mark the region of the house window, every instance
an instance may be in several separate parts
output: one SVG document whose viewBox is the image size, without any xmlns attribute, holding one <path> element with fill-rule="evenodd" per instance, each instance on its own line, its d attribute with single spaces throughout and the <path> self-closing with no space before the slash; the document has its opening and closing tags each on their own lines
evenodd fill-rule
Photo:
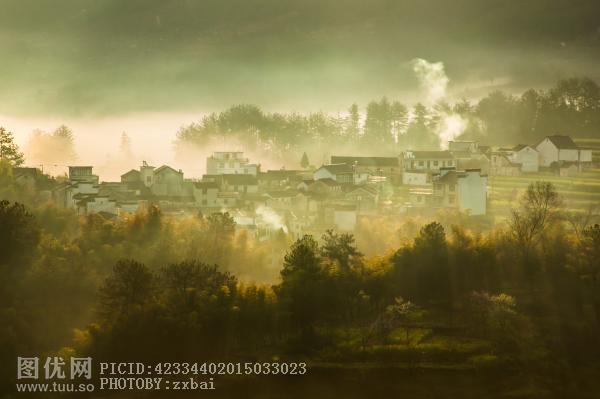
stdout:
<svg viewBox="0 0 600 399">
<path fill-rule="evenodd" d="M 438 166 L 438 161 L 433 161 L 433 165 L 436 166 Z"/>
<path fill-rule="evenodd" d="M 449 192 L 455 192 L 455 186 L 453 185 L 449 185 Z"/>
<path fill-rule="evenodd" d="M 453 166 L 453 161 L 447 161 L 447 165 L 449 166 Z"/>
<path fill-rule="evenodd" d="M 455 196 L 453 195 L 449 195 L 448 200 L 450 204 L 454 204 L 455 200 Z"/>
<path fill-rule="evenodd" d="M 420 166 L 424 166 L 425 165 L 424 161 L 419 161 L 418 164 Z"/>
<path fill-rule="evenodd" d="M 153 182 L 152 181 L 152 177 L 151 176 L 147 176 L 146 178 L 146 182 L 149 183 Z"/>
</svg>

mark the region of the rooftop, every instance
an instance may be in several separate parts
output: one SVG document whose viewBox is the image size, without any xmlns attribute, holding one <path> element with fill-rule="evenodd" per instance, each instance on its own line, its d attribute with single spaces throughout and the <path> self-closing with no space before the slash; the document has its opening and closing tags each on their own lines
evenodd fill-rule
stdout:
<svg viewBox="0 0 600 399">
<path fill-rule="evenodd" d="M 411 159 L 453 159 L 454 157 L 450 151 L 405 151 L 405 157 Z"/>
<path fill-rule="evenodd" d="M 352 167 L 349 165 L 345 163 L 341 163 L 337 164 L 330 164 L 321 166 L 318 170 L 322 169 L 326 169 L 328 171 L 332 174 L 336 175 L 338 174 L 353 173 Z"/>
<path fill-rule="evenodd" d="M 555 135 L 546 137 L 548 139 L 558 148 L 561 149 L 578 149 L 578 148 L 574 141 L 568 136 L 558 135 Z"/>
<path fill-rule="evenodd" d="M 399 165 L 399 161 L 397 157 L 373 157 L 351 156 L 331 156 L 331 164 L 347 164 L 352 165 L 356 163 L 357 165 L 362 166 L 387 167 L 396 167 Z"/>
</svg>

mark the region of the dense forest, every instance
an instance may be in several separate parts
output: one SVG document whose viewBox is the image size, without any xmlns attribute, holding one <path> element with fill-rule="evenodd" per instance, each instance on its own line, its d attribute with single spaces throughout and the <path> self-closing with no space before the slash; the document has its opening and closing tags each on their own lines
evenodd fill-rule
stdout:
<svg viewBox="0 0 600 399">
<path fill-rule="evenodd" d="M 600 131 L 600 89 L 595 81 L 585 78 L 573 78 L 560 81 L 548 90 L 531 89 L 518 96 L 499 91 L 495 91 L 475 102 L 464 99 L 453 104 L 441 101 L 430 107 L 418 103 L 413 107 L 385 98 L 370 102 L 363 111 L 357 104 L 352 104 L 345 113 L 336 115 L 319 112 L 309 114 L 291 113 L 268 113 L 253 105 L 237 105 L 222 112 L 206 115 L 201 121 L 182 128 L 177 135 L 178 150 L 183 153 L 191 143 L 201 147 L 214 142 L 238 142 L 245 148 L 252 150 L 260 149 L 285 155 L 294 150 L 309 148 L 314 152 L 324 152 L 332 147 L 341 152 L 347 149 L 368 150 L 375 153 L 396 154 L 402 149 L 433 149 L 445 144 L 441 141 L 454 138 L 476 140 L 488 145 L 515 145 L 521 143 L 535 144 L 549 134 L 564 134 L 574 137 L 597 138 Z"/>
<path fill-rule="evenodd" d="M 482 383 L 482 373 L 503 373 L 518 379 L 500 387 L 504 390 L 524 389 L 542 397 L 550 392 L 585 396 L 595 383 L 586 376 L 598 375 L 600 348 L 600 226 L 583 217 L 575 218 L 563 211 L 560 197 L 550 183 L 538 182 L 528 187 L 507 223 L 487 232 L 433 222 L 392 231 L 397 237 L 416 229 L 415 235 L 401 237 L 400 244 L 376 255 L 365 255 L 353 235 L 328 231 L 321 237 L 305 236 L 291 243 L 283 233 L 262 244 L 250 241 L 227 212 L 179 218 L 164 216 L 156 206 L 136 214 L 108 220 L 96 214 L 81 217 L 15 190 L 2 193 L 19 201 L 0 201 L 0 364 L 13 364 L 16 356 L 27 354 L 92 355 L 95 359 L 153 361 L 226 359 L 233 360 L 305 359 L 311 365 L 354 364 L 399 367 L 430 373 L 448 369 Z M 2 366 L 3 390 L 10 390 L 15 370 Z M 10 187 L 10 174 L 6 173 L 1 187 Z"/>
</svg>

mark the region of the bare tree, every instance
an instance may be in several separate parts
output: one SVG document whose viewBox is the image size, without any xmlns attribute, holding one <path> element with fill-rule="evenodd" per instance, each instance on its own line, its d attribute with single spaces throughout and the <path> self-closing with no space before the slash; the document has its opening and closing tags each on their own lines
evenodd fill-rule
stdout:
<svg viewBox="0 0 600 399">
<path fill-rule="evenodd" d="M 510 225 L 511 233 L 516 241 L 520 244 L 525 251 L 529 251 L 538 241 L 550 224 L 558 219 L 561 200 L 553 184 L 549 182 L 538 181 L 530 184 L 522 198 L 520 208 L 512 210 Z"/>
<path fill-rule="evenodd" d="M 600 217 L 600 207 L 595 204 L 590 204 L 583 212 L 577 211 L 571 211 L 565 213 L 565 219 L 571 227 L 576 236 L 577 239 L 580 243 L 582 240 L 582 233 L 590 226 L 597 222 Z"/>
</svg>

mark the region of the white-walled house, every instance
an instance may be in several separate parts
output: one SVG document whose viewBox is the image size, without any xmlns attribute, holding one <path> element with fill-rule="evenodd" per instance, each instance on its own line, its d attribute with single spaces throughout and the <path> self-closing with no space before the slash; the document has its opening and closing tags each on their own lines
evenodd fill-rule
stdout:
<svg viewBox="0 0 600 399">
<path fill-rule="evenodd" d="M 458 171 L 453 168 L 442 168 L 439 175 L 434 177 L 434 196 L 438 204 L 444 207 L 453 207 L 470 213 L 470 215 L 485 215 L 487 211 L 487 175 L 481 173 L 480 169 L 468 169 L 464 171 Z"/>
<path fill-rule="evenodd" d="M 523 144 L 519 144 L 510 150 L 507 155 L 510 160 L 515 163 L 521 165 L 521 172 L 538 172 L 539 168 L 539 154 L 537 150 L 532 147 L 528 145 Z"/>
<path fill-rule="evenodd" d="M 449 167 L 456 167 L 456 161 L 451 152 L 447 151 L 406 151 L 403 155 L 403 171 L 418 170 L 433 171 L 437 172 L 440 168 Z"/>
<path fill-rule="evenodd" d="M 578 147 L 574 141 L 568 136 L 555 135 L 553 136 L 548 136 L 538 143 L 535 147 L 539 154 L 540 166 L 545 167 L 549 167 L 555 162 L 559 162 L 563 161 L 568 162 L 591 163 L 591 150 Z"/>
<path fill-rule="evenodd" d="M 210 175 L 231 174 L 247 174 L 257 176 L 260 168 L 258 164 L 250 164 L 249 159 L 244 157 L 244 153 L 240 151 L 226 151 L 224 152 L 213 152 L 212 156 L 208 157 L 206 161 L 206 174 Z"/>
<path fill-rule="evenodd" d="M 490 155 L 491 160 L 490 165 L 490 174 L 497 176 L 519 176 L 521 173 L 521 165 L 513 161 L 510 157 L 510 152 L 502 151 L 493 151 Z"/>
</svg>

